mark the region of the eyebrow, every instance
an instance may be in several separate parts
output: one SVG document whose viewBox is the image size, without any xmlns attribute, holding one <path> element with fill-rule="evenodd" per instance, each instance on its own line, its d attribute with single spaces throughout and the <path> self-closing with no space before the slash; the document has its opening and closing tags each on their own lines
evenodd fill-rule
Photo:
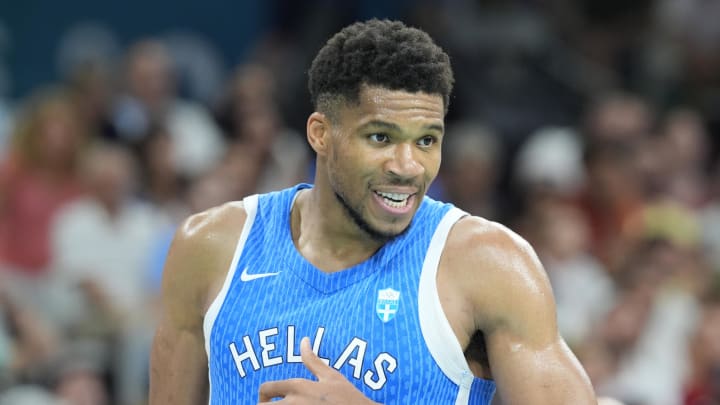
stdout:
<svg viewBox="0 0 720 405">
<path fill-rule="evenodd" d="M 359 129 L 365 129 L 369 127 L 382 128 L 388 130 L 401 132 L 401 128 L 396 124 L 384 121 L 378 120 L 372 120 L 362 125 Z M 443 133 L 444 129 L 443 125 L 437 124 L 429 124 L 423 126 L 423 130 L 435 130 Z"/>
</svg>

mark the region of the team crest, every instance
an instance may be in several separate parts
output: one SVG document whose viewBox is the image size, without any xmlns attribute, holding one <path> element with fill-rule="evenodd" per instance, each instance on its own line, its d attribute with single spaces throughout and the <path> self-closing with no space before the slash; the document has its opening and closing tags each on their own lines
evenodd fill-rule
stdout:
<svg viewBox="0 0 720 405">
<path fill-rule="evenodd" d="M 378 316 L 383 323 L 386 323 L 394 318 L 399 308 L 399 304 L 400 292 L 392 289 L 393 288 L 387 288 L 378 291 L 378 296 L 376 304 L 376 312 Z"/>
</svg>

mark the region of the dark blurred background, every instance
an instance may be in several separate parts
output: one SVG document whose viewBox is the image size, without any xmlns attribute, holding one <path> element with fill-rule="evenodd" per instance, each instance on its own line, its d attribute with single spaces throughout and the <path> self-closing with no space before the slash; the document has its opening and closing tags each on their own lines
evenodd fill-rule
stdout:
<svg viewBox="0 0 720 405">
<path fill-rule="evenodd" d="M 162 266 L 175 226 L 189 214 L 252 194 L 312 180 L 313 156 L 304 138 L 305 121 L 311 110 L 305 76 L 312 58 L 330 35 L 351 22 L 375 17 L 397 19 L 428 31 L 449 54 L 457 77 L 445 136 L 443 168 L 430 193 L 468 211 L 508 225 L 532 243 L 548 272 L 556 296 L 560 331 L 585 366 L 599 394 L 618 398 L 628 405 L 720 405 L 720 138 L 720 0 L 561 0 L 245 1 L 218 0 L 186 4 L 171 1 L 65 2 L 0 0 L 0 405 L 134 405 L 146 403 L 148 354 L 155 324 Z"/>
</svg>

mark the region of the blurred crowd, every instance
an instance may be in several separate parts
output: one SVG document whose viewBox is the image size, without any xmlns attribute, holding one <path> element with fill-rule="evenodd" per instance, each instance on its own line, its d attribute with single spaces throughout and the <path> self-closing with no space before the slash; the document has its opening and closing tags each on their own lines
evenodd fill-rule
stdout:
<svg viewBox="0 0 720 405">
<path fill-rule="evenodd" d="M 429 193 L 475 214 L 505 223 L 531 242 L 545 266 L 556 297 L 560 332 L 588 371 L 598 394 L 614 397 L 629 405 L 720 405 L 720 157 L 720 0 L 642 0 L 633 2 L 580 0 L 452 1 L 403 1 L 392 16 L 427 30 L 450 55 L 457 76 L 448 117 L 441 172 Z M 361 15 L 353 7 L 325 9 L 326 1 L 301 2 L 279 2 L 285 9 L 239 65 L 220 68 L 211 43 L 198 36 L 149 36 L 125 45 L 113 40 L 112 30 L 97 23 L 70 28 L 59 53 L 62 68 L 56 83 L 42 85 L 18 99 L 0 99 L 0 405 L 140 405 L 147 401 L 149 349 L 156 321 L 163 262 L 175 227 L 189 214 L 251 194 L 312 181 L 313 156 L 303 137 L 309 111 L 305 71 L 324 38 Z"/>
</svg>

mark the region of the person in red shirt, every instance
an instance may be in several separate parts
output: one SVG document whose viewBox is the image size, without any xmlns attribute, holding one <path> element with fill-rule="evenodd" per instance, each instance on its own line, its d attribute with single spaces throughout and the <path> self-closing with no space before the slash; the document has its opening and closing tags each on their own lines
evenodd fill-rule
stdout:
<svg viewBox="0 0 720 405">
<path fill-rule="evenodd" d="M 62 90 L 53 89 L 44 91 L 31 98 L 16 123 L 7 155 L 0 164 L 0 262 L 4 267 L 28 274 L 42 274 L 50 259 L 50 250 L 48 240 L 49 227 L 55 214 L 61 206 L 82 194 L 77 167 L 87 136 L 85 129 L 79 120 L 76 108 L 70 96 Z"/>
</svg>

